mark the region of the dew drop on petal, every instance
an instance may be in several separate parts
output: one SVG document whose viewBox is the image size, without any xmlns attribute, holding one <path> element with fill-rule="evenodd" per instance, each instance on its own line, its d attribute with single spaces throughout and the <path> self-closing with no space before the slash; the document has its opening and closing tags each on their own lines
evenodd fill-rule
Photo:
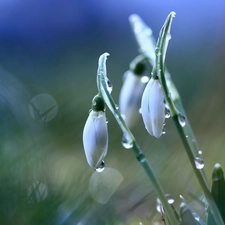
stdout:
<svg viewBox="0 0 225 225">
<path fill-rule="evenodd" d="M 95 168 L 96 173 L 97 172 L 101 172 L 104 171 L 105 167 L 105 164 L 103 160 L 102 161 L 99 166 Z"/>
<path fill-rule="evenodd" d="M 106 124 L 108 124 L 108 122 L 109 122 L 107 118 L 106 119 Z"/>
<path fill-rule="evenodd" d="M 169 109 L 166 107 L 165 110 L 165 118 L 170 118 L 171 114 Z"/>
<path fill-rule="evenodd" d="M 123 135 L 121 143 L 122 143 L 123 147 L 127 149 L 131 149 L 133 147 L 133 143 L 131 139 L 130 141 L 125 135 Z"/>
<path fill-rule="evenodd" d="M 175 200 L 174 199 L 171 194 L 166 194 L 166 197 L 169 204 L 173 204 Z"/>
<path fill-rule="evenodd" d="M 142 111 L 140 107 L 139 110 L 139 114 L 142 114 Z"/>
<path fill-rule="evenodd" d="M 110 94 L 112 92 L 113 88 L 113 86 L 110 80 L 107 78 L 106 85 L 107 83 L 107 88 Z"/>
<path fill-rule="evenodd" d="M 196 168 L 200 170 L 201 169 L 204 167 L 204 160 L 203 159 L 199 157 L 195 157 L 195 162 Z"/>
<path fill-rule="evenodd" d="M 147 76 L 142 76 L 141 78 L 141 82 L 145 84 L 146 83 L 148 83 L 149 79 L 149 77 Z"/>
<path fill-rule="evenodd" d="M 184 116 L 180 113 L 178 115 L 178 120 L 181 126 L 184 127 L 186 124 L 186 120 Z"/>
</svg>

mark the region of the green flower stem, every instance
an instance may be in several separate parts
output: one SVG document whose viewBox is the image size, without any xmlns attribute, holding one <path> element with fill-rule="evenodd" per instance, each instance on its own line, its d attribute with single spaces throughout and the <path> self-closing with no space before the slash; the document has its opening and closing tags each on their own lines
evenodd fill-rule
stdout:
<svg viewBox="0 0 225 225">
<path fill-rule="evenodd" d="M 131 15 L 129 19 L 135 38 L 139 46 L 139 49 L 143 56 L 148 61 L 150 65 L 154 66 L 156 57 L 155 56 L 154 51 L 156 44 L 156 42 L 154 38 L 151 30 L 138 15 Z M 167 93 L 166 94 L 171 96 L 171 100 L 169 99 L 168 101 L 173 101 L 169 103 L 172 105 L 172 112 L 176 112 L 175 108 L 183 115 L 185 116 L 186 120 L 186 126 L 182 129 L 184 129 L 189 141 L 190 146 L 193 153 L 196 157 L 198 156 L 199 146 L 196 138 L 193 132 L 184 110 L 180 96 L 167 69 L 165 67 L 165 71 L 166 83 L 164 81 L 164 85 L 168 84 L 167 85 L 168 89 L 166 89 Z M 204 169 L 201 170 L 202 174 L 208 187 L 209 187 L 206 175 Z M 156 67 L 153 67 L 153 74 L 152 72 L 153 77 L 156 77 L 157 75 Z M 156 50 L 156 54 L 159 49 L 159 45 L 162 40 L 161 38 L 157 43 L 158 50 L 157 48 Z M 172 18 L 173 17 L 175 13 L 172 12 L 168 18 Z M 170 38 L 170 34 L 169 33 L 167 42 L 168 42 Z M 167 18 L 167 22 L 165 22 L 165 24 L 169 22 Z M 170 27 L 169 26 L 168 32 L 170 31 Z M 164 52 L 166 52 L 166 50 L 164 47 Z M 167 47 L 168 43 L 167 43 L 165 47 Z M 169 93 L 168 91 L 169 88 Z"/>
<path fill-rule="evenodd" d="M 195 163 L 195 157 L 191 148 L 191 146 L 189 142 L 186 137 L 186 134 L 184 129 L 181 125 L 179 115 L 180 117 L 180 113 L 175 106 L 170 93 L 167 86 L 164 71 L 164 62 L 168 40 L 167 38 L 170 31 L 172 20 L 173 16 L 174 18 L 174 13 L 172 12 L 168 16 L 164 25 L 161 30 L 158 41 L 157 45 L 156 60 L 156 69 L 153 71 L 157 71 L 157 74 L 161 82 L 162 87 L 166 100 L 169 105 L 172 115 L 174 121 L 185 148 L 187 154 L 195 174 L 201 187 L 206 199 L 207 200 L 210 207 L 210 209 L 214 217 L 217 224 L 224 225 L 224 223 L 210 191 L 202 173 L 201 170 L 197 169 Z"/>
<path fill-rule="evenodd" d="M 197 169 L 195 163 L 195 159 L 194 155 L 193 155 L 188 142 L 185 134 L 183 129 L 180 124 L 178 115 L 174 115 L 173 118 L 174 122 L 182 140 L 184 146 L 190 162 L 194 171 L 195 174 L 202 189 L 204 195 L 209 205 L 210 210 L 212 213 L 217 224 L 224 225 L 224 223 L 217 206 L 210 191 L 207 186 L 203 177 L 201 173 L 201 170 Z"/>
<path fill-rule="evenodd" d="M 181 114 L 185 116 L 186 124 L 183 128 L 185 135 L 189 143 L 189 145 L 193 154 L 195 157 L 199 157 L 199 153 L 198 152 L 200 149 L 196 138 L 192 129 L 189 121 L 184 108 L 183 107 L 182 103 L 180 98 L 179 98 L 174 101 L 174 104 L 178 110 L 179 112 L 180 110 Z M 208 189 L 210 189 L 206 175 L 204 168 L 201 171 L 203 177 L 205 181 L 206 186 L 207 184 Z"/>
<path fill-rule="evenodd" d="M 101 55 L 99 59 L 99 66 L 97 74 L 97 84 L 100 95 L 103 97 L 107 105 L 113 114 L 124 134 L 130 139 L 130 143 L 132 144 L 132 148 L 135 155 L 137 159 L 143 168 L 145 172 L 149 178 L 164 208 L 170 222 L 174 225 L 179 224 L 174 213 L 165 196 L 165 193 L 161 185 L 150 164 L 143 153 L 141 149 L 137 143 L 133 135 L 126 124 L 119 111 L 117 108 L 115 103 L 111 95 L 108 90 L 106 80 L 108 79 L 106 76 L 106 67 L 105 65 L 107 56 L 110 54 L 106 53 L 102 55 Z"/>
</svg>

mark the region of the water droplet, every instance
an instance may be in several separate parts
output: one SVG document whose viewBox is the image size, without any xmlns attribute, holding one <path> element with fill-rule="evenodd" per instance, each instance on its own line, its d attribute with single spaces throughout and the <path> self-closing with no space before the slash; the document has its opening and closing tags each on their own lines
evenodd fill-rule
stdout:
<svg viewBox="0 0 225 225">
<path fill-rule="evenodd" d="M 166 134 L 166 129 L 167 128 L 163 127 L 162 134 Z"/>
<path fill-rule="evenodd" d="M 142 153 L 141 153 L 137 156 L 137 160 L 140 162 L 144 162 L 146 159 L 144 154 Z"/>
<path fill-rule="evenodd" d="M 149 79 L 149 77 L 147 76 L 142 76 L 141 78 L 141 82 L 145 84 L 146 83 L 148 83 Z"/>
<path fill-rule="evenodd" d="M 115 107 L 118 111 L 119 107 L 118 104 L 117 106 L 116 104 Z"/>
<path fill-rule="evenodd" d="M 160 55 L 161 53 L 159 48 L 157 46 L 155 49 L 155 53 L 156 55 Z"/>
<path fill-rule="evenodd" d="M 202 158 L 198 157 L 197 158 L 196 156 L 195 161 L 196 168 L 200 170 L 201 169 L 204 167 L 204 160 Z"/>
<path fill-rule="evenodd" d="M 105 164 L 103 160 L 102 161 L 99 166 L 95 168 L 96 173 L 97 172 L 101 172 L 104 171 L 105 167 Z"/>
<path fill-rule="evenodd" d="M 166 36 L 167 41 L 169 41 L 171 38 L 171 34 L 169 32 Z"/>
<path fill-rule="evenodd" d="M 159 198 L 157 198 L 156 201 L 156 210 L 160 213 L 164 212 L 162 204 Z"/>
<path fill-rule="evenodd" d="M 200 217 L 197 213 L 193 213 L 193 215 L 196 221 L 200 221 Z"/>
<path fill-rule="evenodd" d="M 139 110 L 139 114 L 142 114 L 141 109 L 140 107 Z"/>
<path fill-rule="evenodd" d="M 106 84 L 107 82 L 107 88 L 110 94 L 112 92 L 113 88 L 113 86 L 110 80 L 107 78 Z"/>
<path fill-rule="evenodd" d="M 188 135 L 186 135 L 186 138 L 188 138 Z"/>
<path fill-rule="evenodd" d="M 201 155 L 202 154 L 202 150 L 199 150 L 198 153 L 199 154 Z"/>
<path fill-rule="evenodd" d="M 109 122 L 107 118 L 106 119 L 106 124 L 108 124 L 108 122 Z"/>
<path fill-rule="evenodd" d="M 165 118 L 170 118 L 171 114 L 169 109 L 166 107 L 165 110 Z"/>
<path fill-rule="evenodd" d="M 121 142 L 124 148 L 129 149 L 131 149 L 133 146 L 133 141 L 128 138 L 124 135 L 123 134 L 122 141 L 123 142 Z"/>
<path fill-rule="evenodd" d="M 178 115 L 178 119 L 181 126 L 184 127 L 186 124 L 186 120 L 184 116 L 180 113 Z"/>
<path fill-rule="evenodd" d="M 169 204 L 173 204 L 175 200 L 174 199 L 171 194 L 166 194 L 166 197 Z"/>
</svg>

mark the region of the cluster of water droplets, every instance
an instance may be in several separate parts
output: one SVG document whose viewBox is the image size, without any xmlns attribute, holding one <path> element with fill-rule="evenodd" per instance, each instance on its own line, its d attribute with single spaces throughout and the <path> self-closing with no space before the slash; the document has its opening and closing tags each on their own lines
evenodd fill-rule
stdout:
<svg viewBox="0 0 225 225">
<path fill-rule="evenodd" d="M 169 107 L 164 99 L 165 111 L 165 119 L 167 119 L 171 117 L 171 113 Z M 166 128 L 165 127 L 166 123 L 164 121 L 163 127 L 162 134 L 166 134 Z"/>
<path fill-rule="evenodd" d="M 105 167 L 105 164 L 103 160 L 102 161 L 99 166 L 95 168 L 96 173 L 97 172 L 101 172 L 104 171 Z"/>
</svg>

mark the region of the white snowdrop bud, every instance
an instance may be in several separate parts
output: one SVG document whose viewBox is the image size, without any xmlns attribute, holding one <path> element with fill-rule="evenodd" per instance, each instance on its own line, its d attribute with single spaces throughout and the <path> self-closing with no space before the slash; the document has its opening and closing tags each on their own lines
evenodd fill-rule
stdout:
<svg viewBox="0 0 225 225">
<path fill-rule="evenodd" d="M 125 79 L 123 85 L 121 89 L 119 100 L 120 113 L 123 115 L 128 127 L 133 127 L 136 123 L 139 117 L 139 110 L 141 106 L 141 98 L 145 87 L 148 80 L 148 76 L 141 76 L 135 75 L 132 71 L 128 70 L 124 75 L 125 75 Z"/>
<path fill-rule="evenodd" d="M 161 136 L 164 124 L 165 118 L 165 111 L 164 98 L 161 85 L 159 81 L 152 78 L 151 78 L 144 91 L 142 98 L 141 107 L 142 117 L 146 128 L 149 134 L 158 138 Z"/>
<path fill-rule="evenodd" d="M 107 153 L 108 147 L 108 133 L 106 116 L 104 110 L 104 104 L 105 106 L 103 99 L 99 96 L 95 96 L 92 102 L 92 110 L 89 114 L 88 118 L 84 127 L 83 134 L 83 143 L 86 157 L 89 165 L 97 170 L 98 168 L 102 166 L 102 162 Z"/>
</svg>

